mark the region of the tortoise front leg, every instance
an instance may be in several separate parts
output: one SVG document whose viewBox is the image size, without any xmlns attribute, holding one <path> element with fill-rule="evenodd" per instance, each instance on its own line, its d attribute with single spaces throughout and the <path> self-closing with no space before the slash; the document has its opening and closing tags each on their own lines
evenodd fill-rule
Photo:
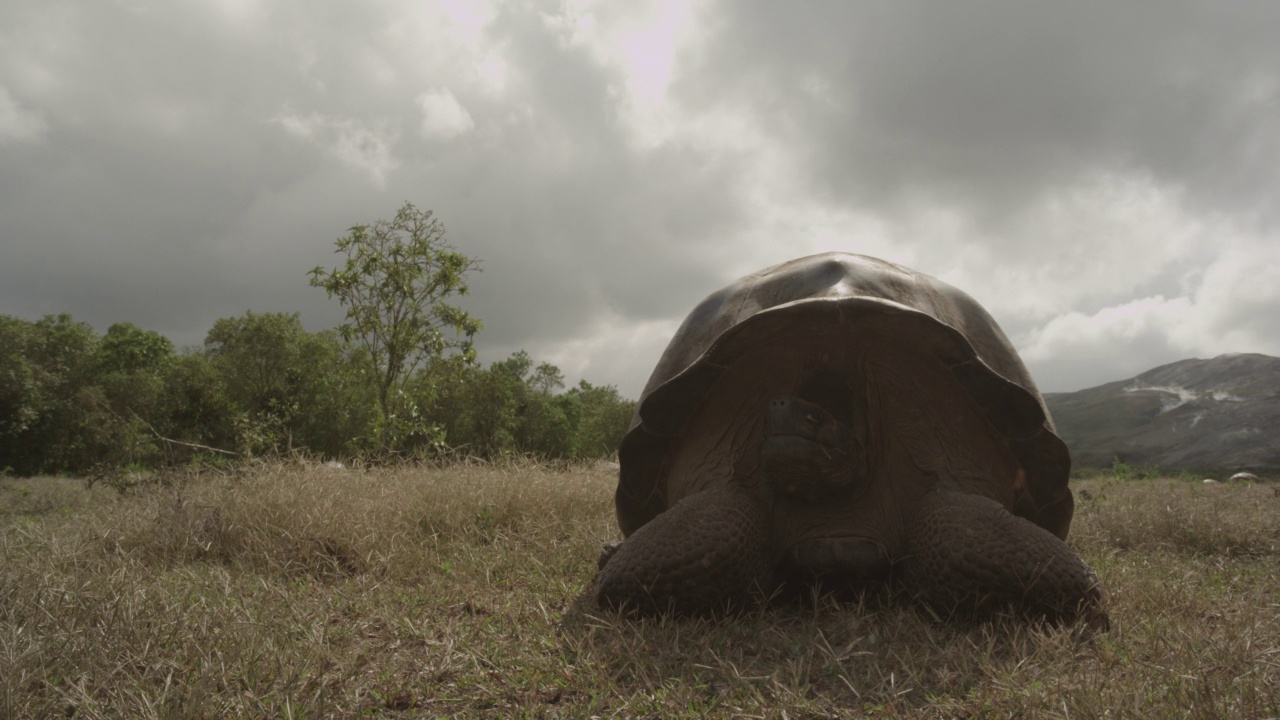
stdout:
<svg viewBox="0 0 1280 720">
<path fill-rule="evenodd" d="M 1012 514 L 993 499 L 938 487 L 928 493 L 907 529 L 910 555 L 900 563 L 905 583 L 925 601 L 939 610 L 981 611 L 1008 608 L 1034 616 L 1070 621 L 1081 619 L 1104 630 L 1109 627 L 1104 598 L 1094 573 L 1061 539 L 1031 522 Z"/>
<path fill-rule="evenodd" d="M 768 520 L 763 507 L 745 492 L 731 487 L 700 492 L 684 499 L 643 526 L 615 548 L 606 548 L 594 590 L 597 603 L 605 607 L 629 607 L 648 612 L 701 612 L 742 600 L 757 586 L 767 582 L 772 569 Z"/>
</svg>

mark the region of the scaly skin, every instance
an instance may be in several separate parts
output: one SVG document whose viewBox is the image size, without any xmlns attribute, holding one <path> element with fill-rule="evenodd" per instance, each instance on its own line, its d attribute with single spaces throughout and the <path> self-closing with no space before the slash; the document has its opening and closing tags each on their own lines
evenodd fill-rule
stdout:
<svg viewBox="0 0 1280 720">
<path fill-rule="evenodd" d="M 1007 608 L 1029 616 L 1068 621 L 1080 619 L 1103 631 L 1109 627 L 1105 599 L 1094 573 L 1063 541 L 1041 527 L 1012 514 L 994 500 L 941 487 L 927 493 L 907 529 L 910 555 L 899 563 L 902 579 L 924 602 L 948 614 L 953 611 L 982 613 Z"/>
<path fill-rule="evenodd" d="M 768 517 L 754 498 L 733 487 L 708 490 L 686 498 L 639 529 L 606 557 L 595 585 L 595 599 L 601 607 L 627 607 L 644 612 L 672 611 L 686 613 L 705 612 L 743 601 L 757 587 L 766 585 L 772 573 Z"/>
<path fill-rule="evenodd" d="M 1095 575 L 1065 543 L 1050 532 L 1012 513 L 993 499 L 943 485 L 926 492 L 904 528 L 908 549 L 907 557 L 887 558 L 883 546 L 871 540 L 845 539 L 817 540 L 789 549 L 786 560 L 816 577 L 833 576 L 876 582 L 893 561 L 893 574 L 923 601 L 947 615 L 1010 609 L 1028 616 L 1070 621 L 1081 619 L 1100 630 L 1109 627 L 1104 598 Z M 784 548 L 775 548 L 766 503 L 735 486 L 705 490 L 681 501 L 602 554 L 594 598 L 602 606 L 625 606 L 645 612 L 703 612 L 745 600 L 755 587 L 768 589 Z M 853 434 L 817 405 L 797 398 L 775 398 L 771 403 L 763 456 L 769 481 L 764 489 L 818 501 L 844 491 L 860 477 L 854 472 L 861 448 L 847 440 Z"/>
</svg>

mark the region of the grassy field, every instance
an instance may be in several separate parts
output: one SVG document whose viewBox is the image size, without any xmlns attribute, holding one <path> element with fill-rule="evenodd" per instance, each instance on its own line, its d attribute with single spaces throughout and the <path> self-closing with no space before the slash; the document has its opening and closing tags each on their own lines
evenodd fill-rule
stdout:
<svg viewBox="0 0 1280 720">
<path fill-rule="evenodd" d="M 1048 717 L 1267 718 L 1280 712 L 1280 485 L 1205 485 L 1164 480 L 1119 483 L 1106 477 L 1084 481 L 1070 541 L 1097 571 L 1110 597 L 1112 632 L 1089 639 L 1071 628 L 1036 628 L 1006 617 L 978 624 L 942 624 L 888 592 L 849 605 L 822 598 L 782 603 L 728 619 L 632 620 L 595 610 L 585 599 L 601 543 L 614 537 L 611 472 L 601 466 L 560 472 L 528 465 L 364 472 L 281 464 L 225 476 L 205 476 L 121 497 L 113 490 L 64 479 L 0 480 L 0 716 L 7 718 L 434 717 Z"/>
</svg>

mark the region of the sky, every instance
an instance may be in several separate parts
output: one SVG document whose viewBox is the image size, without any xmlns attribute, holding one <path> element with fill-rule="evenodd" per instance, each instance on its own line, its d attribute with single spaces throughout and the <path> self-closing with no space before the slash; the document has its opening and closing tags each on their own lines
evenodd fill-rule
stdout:
<svg viewBox="0 0 1280 720">
<path fill-rule="evenodd" d="M 0 313 L 31 319 L 64 311 L 101 329 L 119 321 L 162 332 L 180 346 L 198 345 L 216 319 L 254 312 L 297 312 L 312 331 L 337 325 L 344 310 L 306 279 L 309 268 L 337 265 L 333 242 L 354 225 L 391 217 L 406 201 L 434 213 L 459 251 L 482 260 L 464 306 L 485 323 L 477 345 L 486 362 L 522 349 L 578 378 L 637 397 L 675 328 L 700 299 L 745 274 L 812 252 L 845 251 L 881 257 L 940 278 L 970 293 L 997 318 L 1044 391 L 1069 391 L 1129 377 L 1162 363 L 1235 351 L 1280 355 L 1280 5 L 1272 0 L 1135 0 L 813 1 L 798 5 L 757 0 L 497 2 L 454 0 L 7 0 L 0 4 Z"/>
</svg>

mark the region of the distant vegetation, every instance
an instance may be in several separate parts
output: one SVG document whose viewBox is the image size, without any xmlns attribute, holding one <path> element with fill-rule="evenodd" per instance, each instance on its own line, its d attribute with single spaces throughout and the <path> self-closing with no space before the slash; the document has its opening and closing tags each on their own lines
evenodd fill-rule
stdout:
<svg viewBox="0 0 1280 720">
<path fill-rule="evenodd" d="M 444 301 L 467 292 L 466 277 L 477 262 L 452 250 L 432 215 L 406 204 L 393 220 L 355 227 L 336 244 L 348 261 L 338 269 L 314 268 L 311 282 L 339 299 L 348 310 L 346 323 L 333 330 L 307 333 L 296 313 L 247 313 L 215 321 L 202 346 L 177 352 L 168 338 L 125 322 L 112 325 L 104 335 L 64 313 L 33 322 L 0 314 L 0 471 L 20 475 L 47 473 L 82 474 L 202 461 L 223 462 L 301 452 L 317 458 L 380 460 L 436 457 L 445 452 L 487 458 L 516 454 L 552 459 L 600 458 L 614 454 L 635 407 L 611 386 L 595 386 L 585 381 L 565 391 L 562 371 L 521 351 L 486 368 L 476 362 L 472 342 L 481 322 Z"/>
</svg>

